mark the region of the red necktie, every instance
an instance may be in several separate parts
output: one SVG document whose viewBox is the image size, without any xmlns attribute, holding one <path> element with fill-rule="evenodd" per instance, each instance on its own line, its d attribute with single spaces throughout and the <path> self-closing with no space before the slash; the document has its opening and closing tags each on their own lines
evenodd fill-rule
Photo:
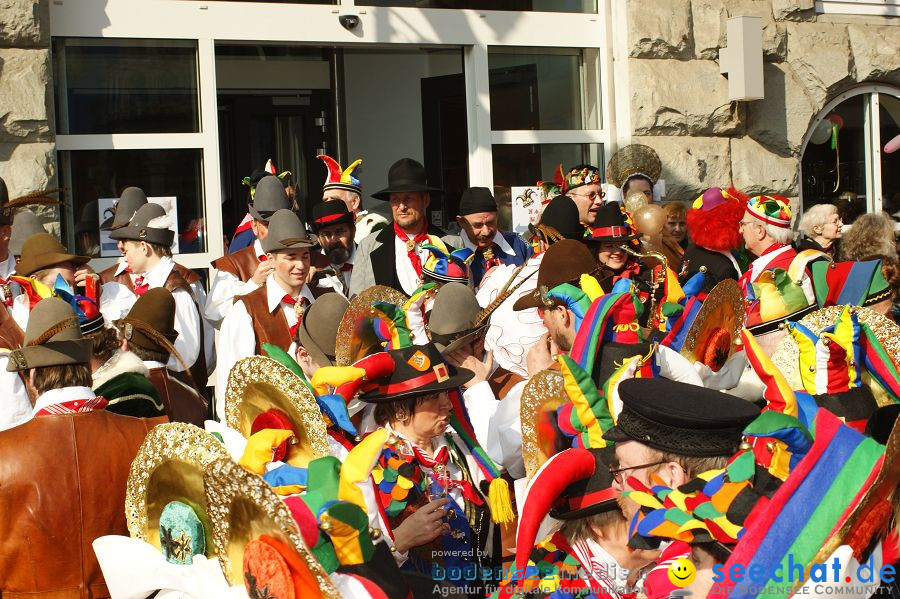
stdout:
<svg viewBox="0 0 900 599">
<path fill-rule="evenodd" d="M 147 292 L 149 289 L 149 285 L 144 282 L 144 275 L 139 276 L 135 277 L 134 284 L 134 291 L 135 295 L 140 296 Z"/>
<path fill-rule="evenodd" d="M 301 296 L 298 298 L 293 298 L 289 295 L 286 294 L 281 301 L 287 305 L 294 306 L 294 311 L 298 318 L 296 323 L 290 327 L 290 334 L 292 339 L 295 339 L 297 330 L 302 321 L 303 316 L 305 309 L 309 304 L 309 300 L 305 297 Z M 300 307 L 298 310 L 298 303 Z"/>
<path fill-rule="evenodd" d="M 340 272 L 348 272 L 352 271 L 353 267 L 353 264 L 348 263 L 344 263 L 340 268 Z"/>
<path fill-rule="evenodd" d="M 395 222 L 393 226 L 396 237 L 406 243 L 408 257 L 418 277 L 421 277 L 422 267 L 421 261 L 416 250 L 418 244 L 429 241 L 427 230 L 428 225 L 425 221 L 421 232 L 411 239 L 406 232 L 401 229 Z"/>
</svg>

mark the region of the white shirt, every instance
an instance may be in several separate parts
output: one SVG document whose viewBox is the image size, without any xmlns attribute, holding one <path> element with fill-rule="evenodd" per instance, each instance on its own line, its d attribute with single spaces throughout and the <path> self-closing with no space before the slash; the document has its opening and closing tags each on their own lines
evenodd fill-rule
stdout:
<svg viewBox="0 0 900 599">
<path fill-rule="evenodd" d="M 24 423 L 31 419 L 33 414 L 33 408 L 23 381 L 17 372 L 7 372 L 7 366 L 10 354 L 6 351 L 0 351 L 0 387 L 5 391 L 0 397 L 0 431 L 9 429 Z"/>
<path fill-rule="evenodd" d="M 256 339 L 252 320 L 244 302 L 240 301 L 235 303 L 223 320 L 218 339 L 218 368 L 216 374 L 216 414 L 219 419 L 225 418 L 225 395 L 230 371 L 239 360 L 255 355 Z M 265 284 L 267 299 L 267 306 L 270 312 L 280 306 L 289 327 L 293 326 L 299 321 L 294 306 L 283 303 L 282 299 L 287 293 L 275 279 L 273 273 L 267 277 Z M 312 303 L 316 300 L 306 284 L 304 284 L 299 295 L 306 298 Z M 296 350 L 296 344 L 292 343 L 287 352 L 293 356 Z"/>
<path fill-rule="evenodd" d="M 356 255 L 356 244 L 354 243 L 352 251 L 348 259 L 343 264 L 336 264 L 332 263 L 331 267 L 340 274 L 340 278 L 332 274 L 324 274 L 318 283 L 318 287 L 332 289 L 348 298 L 352 271 L 341 272 L 341 268 L 346 264 L 353 266 Z"/>
<path fill-rule="evenodd" d="M 217 270 L 211 285 L 204 313 L 205 318 L 216 328 L 220 327 L 224 318 L 233 305 L 236 297 L 252 292 L 260 287 L 250 279 L 244 283 L 238 277 L 227 271 Z M 254 251 L 258 257 L 265 254 L 258 239 L 253 244 Z"/>
<path fill-rule="evenodd" d="M 420 287 L 422 283 L 422 279 L 415 271 L 409 258 L 405 242 L 395 235 L 394 237 L 395 249 L 395 263 L 398 280 L 403 291 L 408 295 L 412 295 L 414 291 Z M 424 265 L 431 254 L 428 250 L 422 247 L 423 244 L 419 244 L 417 251 L 421 264 Z"/>
<path fill-rule="evenodd" d="M 40 395 L 37 399 L 34 406 L 32 414 L 36 414 L 41 410 L 49 406 L 72 401 L 92 399 L 97 397 L 90 387 L 72 386 L 49 390 Z"/>
<path fill-rule="evenodd" d="M 495 233 L 493 241 L 503 252 L 511 256 L 515 256 L 515 252 L 498 229 Z M 459 236 L 465 248 L 475 251 L 478 249 L 477 245 L 470 240 L 465 230 L 461 228 Z"/>
<path fill-rule="evenodd" d="M 173 345 L 190 369 L 196 361 L 200 352 L 200 340 L 202 335 L 208 351 L 207 367 L 214 358 L 215 352 L 212 327 L 207 332 L 199 313 L 194 294 L 183 289 L 176 289 L 172 294 L 176 304 L 174 328 L 179 333 Z M 116 310 L 126 314 L 131 310 L 138 296 L 119 283 L 112 282 L 104 285 L 101 300 L 101 310 L 106 318 L 103 306 L 108 289 L 115 298 Z M 152 288 L 163 287 L 175 264 L 171 257 L 165 256 L 144 274 L 142 283 Z M 173 354 L 166 366 L 170 369 L 177 372 L 184 370 Z M 202 305 L 198 297 L 197 304 Z"/>
</svg>

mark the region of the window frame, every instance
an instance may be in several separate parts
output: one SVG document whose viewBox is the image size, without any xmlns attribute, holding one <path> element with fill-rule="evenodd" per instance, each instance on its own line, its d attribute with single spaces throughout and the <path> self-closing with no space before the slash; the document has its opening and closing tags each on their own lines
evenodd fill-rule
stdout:
<svg viewBox="0 0 900 599">
<path fill-rule="evenodd" d="M 804 136 L 799 157 L 799 194 L 800 206 L 804 208 L 803 187 L 803 159 L 815 129 L 835 108 L 848 99 L 862 95 L 868 95 L 867 101 L 863 103 L 865 108 L 864 118 L 865 122 L 864 133 L 866 168 L 866 212 L 880 212 L 883 206 L 881 169 L 882 141 L 880 137 L 880 94 L 885 94 L 900 99 L 900 88 L 882 84 L 868 84 L 849 89 L 833 98 L 822 108 L 813 120 Z"/>
</svg>

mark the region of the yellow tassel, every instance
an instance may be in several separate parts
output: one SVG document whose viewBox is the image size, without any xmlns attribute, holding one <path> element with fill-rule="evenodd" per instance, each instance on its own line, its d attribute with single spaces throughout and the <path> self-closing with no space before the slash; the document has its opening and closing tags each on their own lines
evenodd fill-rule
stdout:
<svg viewBox="0 0 900 599">
<path fill-rule="evenodd" d="M 515 514 L 513 511 L 509 491 L 509 487 L 507 481 L 500 477 L 496 477 L 489 485 L 488 499 L 491 512 L 492 520 L 497 524 L 507 524 L 512 523 L 515 519 Z"/>
</svg>

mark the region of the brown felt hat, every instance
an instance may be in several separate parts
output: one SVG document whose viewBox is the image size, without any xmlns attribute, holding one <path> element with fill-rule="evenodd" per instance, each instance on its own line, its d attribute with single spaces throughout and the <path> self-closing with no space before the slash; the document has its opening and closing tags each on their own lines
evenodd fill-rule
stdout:
<svg viewBox="0 0 900 599">
<path fill-rule="evenodd" d="M 179 333 L 174 328 L 176 304 L 173 295 L 167 288 L 151 288 L 138 298 L 126 317 L 117 320 L 115 324 L 120 328 L 124 337 L 131 344 L 150 351 L 167 353 L 171 353 L 171 348 L 160 343 L 159 337 L 163 338 L 173 345 Z"/>
<path fill-rule="evenodd" d="M 311 356 L 319 366 L 335 366 L 336 342 L 340 323 L 349 305 L 348 299 L 338 293 L 326 293 L 316 300 L 307 310 L 298 329 L 298 342 Z"/>
<path fill-rule="evenodd" d="M 148 203 L 148 199 L 145 193 L 141 188 L 135 187 L 127 187 L 121 193 L 120 197 L 110 210 L 105 211 L 109 216 L 101 223 L 100 228 L 103 230 L 115 230 L 124 227 L 128 224 L 135 213 L 140 207 Z"/>
<path fill-rule="evenodd" d="M 15 256 L 21 256 L 23 249 L 24 242 L 34 234 L 47 232 L 43 226 L 35 213 L 27 209 L 22 209 L 14 216 L 9 244 L 9 251 Z"/>
<path fill-rule="evenodd" d="M 21 276 L 30 276 L 40 270 L 65 262 L 71 262 L 77 266 L 87 263 L 91 258 L 67 253 L 65 247 L 51 234 L 45 232 L 31 235 L 24 243 L 22 247 L 20 261 L 16 267 L 16 273 Z"/>
<path fill-rule="evenodd" d="M 512 307 L 516 311 L 543 306 L 541 294 L 563 283 L 571 283 L 577 285 L 582 274 L 589 274 L 597 269 L 598 265 L 594 257 L 584 243 L 569 239 L 563 239 L 550 246 L 542 258 L 538 273 L 536 289 L 520 297 Z"/>
<path fill-rule="evenodd" d="M 25 333 L 23 347 L 11 352 L 6 371 L 14 372 L 40 367 L 89 363 L 92 355 L 92 345 L 90 340 L 84 338 L 77 316 L 71 306 L 62 299 L 51 297 L 39 301 L 31 311 Z"/>
<path fill-rule="evenodd" d="M 445 283 L 436 294 L 428 324 L 431 340 L 442 354 L 446 354 L 456 350 L 459 346 L 469 341 L 485 330 L 488 325 L 486 321 L 476 328 L 472 326 L 481 310 L 474 291 L 466 285 L 459 283 Z"/>
<path fill-rule="evenodd" d="M 279 209 L 269 219 L 268 232 L 265 238 L 260 241 L 263 251 L 268 252 L 298 248 L 308 248 L 314 245 L 315 241 L 308 235 L 304 225 L 295 213 L 287 209 Z"/>
<path fill-rule="evenodd" d="M 143 241 L 152 244 L 169 247 L 173 244 L 175 233 L 169 227 L 169 216 L 161 205 L 154 203 L 148 203 L 138 208 L 127 225 L 111 232 L 110 238 L 116 240 Z"/>
</svg>

